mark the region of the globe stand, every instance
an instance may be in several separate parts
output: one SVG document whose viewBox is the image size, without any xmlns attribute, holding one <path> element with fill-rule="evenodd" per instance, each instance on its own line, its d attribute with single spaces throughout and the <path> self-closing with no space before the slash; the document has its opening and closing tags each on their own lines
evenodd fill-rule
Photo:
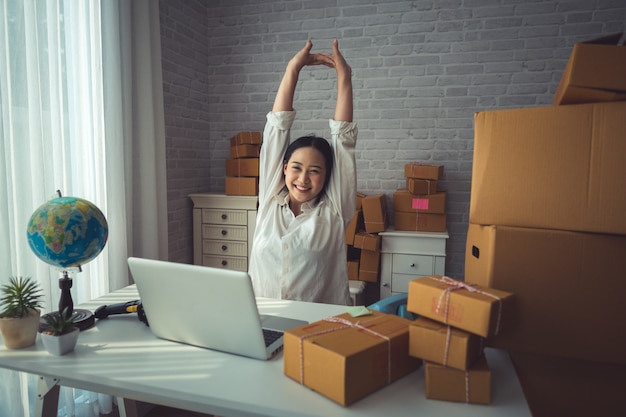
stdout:
<svg viewBox="0 0 626 417">
<path fill-rule="evenodd" d="M 49 313 L 42 316 L 40 324 L 40 330 L 44 329 L 46 325 L 45 317 L 52 315 L 58 315 L 67 308 L 67 315 L 71 316 L 72 314 L 76 313 L 75 324 L 81 331 L 92 327 L 95 323 L 95 317 L 89 310 L 81 309 L 74 309 L 73 302 L 70 290 L 73 284 L 72 280 L 68 275 L 67 271 L 63 271 L 63 275 L 59 280 L 59 288 L 61 289 L 61 293 L 59 303 L 59 311 Z"/>
</svg>

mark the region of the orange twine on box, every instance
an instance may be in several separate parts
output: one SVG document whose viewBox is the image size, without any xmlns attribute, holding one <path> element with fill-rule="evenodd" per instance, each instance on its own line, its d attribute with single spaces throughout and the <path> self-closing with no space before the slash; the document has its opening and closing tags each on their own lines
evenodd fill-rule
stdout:
<svg viewBox="0 0 626 417">
<path fill-rule="evenodd" d="M 435 312 L 439 314 L 444 296 L 445 298 L 444 324 L 448 324 L 449 302 L 451 292 L 456 290 L 463 289 L 476 293 L 488 296 L 497 300 L 499 305 L 495 331 L 495 336 L 499 333 L 502 311 L 502 299 L 495 295 L 478 289 L 473 286 L 473 284 L 467 284 L 458 280 L 445 276 L 439 278 L 435 277 L 430 277 L 430 278 L 450 286 L 443 291 L 439 298 Z"/>
<path fill-rule="evenodd" d="M 336 317 L 329 317 L 322 320 L 324 321 L 334 323 L 343 324 L 343 326 L 323 330 L 302 336 L 299 341 L 300 355 L 300 383 L 304 386 L 304 369 L 303 346 L 304 339 L 349 328 L 358 328 L 386 340 L 388 344 L 388 385 L 391 381 L 391 339 L 385 335 L 374 331 L 362 325 L 376 320 L 382 318 L 382 315 L 369 320 L 354 323 L 342 318 Z"/>
</svg>

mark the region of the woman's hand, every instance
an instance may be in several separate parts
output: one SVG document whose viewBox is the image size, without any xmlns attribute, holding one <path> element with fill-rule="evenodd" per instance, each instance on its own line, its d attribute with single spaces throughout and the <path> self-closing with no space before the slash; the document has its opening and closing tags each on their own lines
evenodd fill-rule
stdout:
<svg viewBox="0 0 626 417">
<path fill-rule="evenodd" d="M 351 67 L 347 63 L 339 50 L 338 41 L 339 40 L 335 39 L 332 46 L 333 52 L 331 57 L 334 64 L 334 68 L 336 69 L 338 77 L 344 77 L 351 78 Z"/>
<path fill-rule="evenodd" d="M 288 66 L 292 68 L 298 72 L 305 66 L 324 65 L 331 68 L 335 67 L 333 55 L 326 53 L 310 53 L 313 45 L 311 40 L 308 40 L 305 45 L 289 62 Z"/>
</svg>

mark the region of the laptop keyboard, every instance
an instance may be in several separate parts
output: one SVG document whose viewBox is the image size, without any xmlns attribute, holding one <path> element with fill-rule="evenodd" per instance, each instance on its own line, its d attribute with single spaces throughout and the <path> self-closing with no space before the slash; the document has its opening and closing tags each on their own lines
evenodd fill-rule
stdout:
<svg viewBox="0 0 626 417">
<path fill-rule="evenodd" d="M 283 336 L 283 332 L 267 329 L 264 328 L 263 331 L 265 342 L 266 347 L 271 345 L 271 344 L 282 336 Z"/>
</svg>

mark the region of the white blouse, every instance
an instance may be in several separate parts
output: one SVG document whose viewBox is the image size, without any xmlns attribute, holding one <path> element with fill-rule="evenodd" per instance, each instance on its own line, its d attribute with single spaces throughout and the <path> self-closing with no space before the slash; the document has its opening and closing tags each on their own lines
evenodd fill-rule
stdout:
<svg viewBox="0 0 626 417">
<path fill-rule="evenodd" d="M 311 201 L 302 205 L 303 213 L 296 217 L 289 207 L 289 195 L 283 177 L 283 158 L 290 141 L 290 129 L 295 118 L 295 111 L 268 112 L 260 158 L 259 204 L 249 270 L 256 296 L 345 305 L 350 303 L 347 268 L 345 228 L 354 215 L 356 202 L 356 164 L 354 155 L 357 133 L 356 123 L 329 120 L 331 134 L 330 144 L 334 152 L 334 163 L 330 181 L 319 203 Z"/>
</svg>

